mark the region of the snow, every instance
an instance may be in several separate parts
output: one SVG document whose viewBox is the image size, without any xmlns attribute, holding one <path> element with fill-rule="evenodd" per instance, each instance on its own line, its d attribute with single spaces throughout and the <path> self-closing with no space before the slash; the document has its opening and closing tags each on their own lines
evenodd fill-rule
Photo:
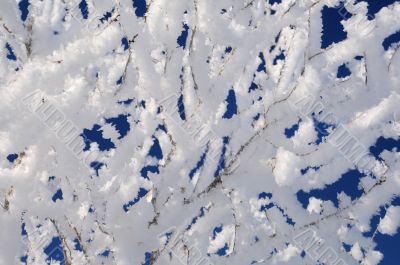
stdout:
<svg viewBox="0 0 400 265">
<path fill-rule="evenodd" d="M 379 224 L 378 229 L 382 234 L 387 234 L 392 236 L 396 234 L 398 229 L 400 225 L 400 207 L 396 206 L 390 206 L 387 210 L 386 214 Z"/>
<path fill-rule="evenodd" d="M 68 1 L 0 0 L 0 226 L 0 264 L 241 264 L 397 264 L 400 216 L 400 113 L 399 102 L 400 68 L 399 42 L 400 2 L 393 0 L 378 1 L 300 0 L 219 0 L 170 1 L 162 0 L 74 0 Z M 306 235 L 300 245 L 296 241 L 299 235 Z"/>
<path fill-rule="evenodd" d="M 298 157 L 293 153 L 282 148 L 278 148 L 276 156 L 276 164 L 274 170 L 274 175 L 276 183 L 280 186 L 286 186 L 290 185 L 294 183 L 297 177 L 299 177 L 300 169 L 299 171 L 298 165 L 301 161 L 299 157 Z"/>
</svg>

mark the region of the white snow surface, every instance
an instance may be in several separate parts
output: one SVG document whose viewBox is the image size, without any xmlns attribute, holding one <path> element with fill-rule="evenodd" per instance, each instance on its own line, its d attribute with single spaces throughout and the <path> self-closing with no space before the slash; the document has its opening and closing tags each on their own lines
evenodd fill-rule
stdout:
<svg viewBox="0 0 400 265">
<path fill-rule="evenodd" d="M 80 0 L 29 0 L 27 19 L 22 22 L 17 0 L 0 0 L 0 213 L 0 264 L 192 264 L 316 264 L 317 260 L 293 241 L 293 237 L 311 228 L 344 264 L 378 264 L 384 257 L 369 231 L 393 237 L 399 229 L 400 207 L 388 206 L 400 193 L 400 150 L 384 150 L 378 159 L 368 154 L 377 169 L 372 173 L 360 168 L 364 175 L 358 185 L 362 194 L 355 199 L 343 194 L 338 195 L 339 204 L 311 196 L 304 208 L 295 194 L 324 188 L 338 181 L 343 174 L 359 167 L 325 137 L 318 144 L 314 116 L 298 107 L 298 103 L 310 96 L 322 105 L 322 114 L 331 113 L 336 127 L 345 126 L 357 142 L 368 149 L 381 137 L 399 139 L 400 108 L 400 54 L 395 44 L 385 51 L 381 43 L 389 35 L 400 29 L 400 2 L 381 9 L 372 21 L 373 30 L 364 35 L 361 29 L 367 21 L 357 22 L 358 17 L 366 17 L 367 2 L 347 2 L 357 8 L 352 17 L 342 22 L 348 38 L 323 49 L 320 44 L 322 27 L 321 12 L 324 6 L 334 7 L 339 1 L 284 0 L 273 5 L 264 0 L 204 0 L 182 1 L 148 0 L 145 17 L 138 17 L 132 0 L 87 0 L 88 18 L 84 19 L 79 8 Z M 87 149 L 80 134 L 98 124 L 101 137 L 112 142 L 115 147 L 105 150 L 96 142 L 88 143 Z M 124 114 L 130 128 L 123 137 L 119 128 L 107 120 Z M 50 258 L 47 250 L 53 238 L 58 238 L 63 259 Z M 225 118 L 230 90 L 234 91 L 237 109 L 231 118 Z M 337 68 L 345 62 L 351 71 L 349 78 L 336 78 Z M 388 209 L 377 225 L 370 223 L 381 207 Z M 177 45 L 185 24 L 188 28 L 185 48 Z M 162 158 L 149 154 L 156 140 L 162 151 Z M 298 123 L 299 128 L 290 139 L 285 136 L 285 129 Z M 186 119 L 181 119 L 177 106 L 181 95 Z M 95 161 L 103 163 L 97 172 L 90 165 Z M 147 178 L 141 175 L 146 166 L 159 168 L 147 171 Z M 16 153 L 19 157 L 11 163 L 6 157 Z M 11 47 L 16 59 L 12 61 L 6 43 Z M 266 71 L 256 71 L 264 59 Z M 62 190 L 62 198 L 56 199 L 57 190 Z M 284 59 L 274 60 L 284 50 Z M 111 17 L 99 21 L 107 11 Z M 351 245 L 351 249 L 346 251 L 343 244 Z M 225 168 L 217 170 L 222 160 Z M 258 87 L 249 91 L 252 82 Z M 202 159 L 203 165 L 194 170 Z"/>
</svg>

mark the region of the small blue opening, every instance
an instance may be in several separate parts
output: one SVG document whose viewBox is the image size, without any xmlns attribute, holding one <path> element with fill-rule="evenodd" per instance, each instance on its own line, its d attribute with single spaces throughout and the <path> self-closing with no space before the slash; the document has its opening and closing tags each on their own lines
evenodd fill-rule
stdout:
<svg viewBox="0 0 400 265">
<path fill-rule="evenodd" d="M 383 46 L 385 51 L 386 51 L 394 44 L 400 42 L 400 31 L 398 31 L 394 33 L 385 38 L 383 42 L 382 41 L 382 46 Z"/>
<path fill-rule="evenodd" d="M 133 6 L 135 9 L 135 13 L 137 17 L 144 17 L 144 16 L 147 11 L 146 0 L 133 0 Z"/>
<path fill-rule="evenodd" d="M 237 110 L 236 99 L 235 93 L 233 89 L 230 89 L 228 93 L 228 95 L 226 99 L 227 104 L 227 108 L 226 111 L 223 116 L 224 119 L 230 119 L 235 115 L 237 114 Z"/>
<path fill-rule="evenodd" d="M 284 50 L 282 50 L 273 60 L 273 65 L 277 65 L 277 62 L 280 60 L 284 60 L 285 58 Z"/>
<path fill-rule="evenodd" d="M 20 12 L 21 10 L 21 19 L 24 23 L 25 22 L 29 14 L 29 4 L 30 6 L 29 0 L 21 0 L 18 5 L 19 7 Z"/>
<path fill-rule="evenodd" d="M 100 22 L 103 23 L 108 21 L 108 20 L 112 15 L 115 9 L 113 8 L 110 12 L 106 12 L 103 16 L 104 17 L 100 18 Z"/>
<path fill-rule="evenodd" d="M 6 46 L 5 46 L 8 52 L 6 56 L 7 58 L 8 59 L 14 61 L 18 60 L 17 59 L 16 55 L 14 53 L 12 48 L 9 43 L 6 43 Z"/>
<path fill-rule="evenodd" d="M 260 52 L 258 57 L 261 61 L 261 63 L 259 65 L 257 69 L 257 72 L 262 72 L 266 73 L 266 66 L 265 66 L 266 64 L 264 56 L 262 52 Z"/>
<path fill-rule="evenodd" d="M 262 192 L 258 195 L 258 199 L 264 199 L 268 198 L 271 199 L 272 197 L 272 193 Z"/>
<path fill-rule="evenodd" d="M 127 37 L 125 37 L 121 39 L 121 44 L 125 51 L 126 50 L 127 50 L 129 46 L 129 43 Z"/>
<path fill-rule="evenodd" d="M 190 180 L 192 180 L 194 176 L 197 172 L 204 164 L 206 157 L 206 156 L 208 149 L 208 145 L 207 148 L 203 154 L 201 156 L 195 167 L 189 172 L 189 176 Z"/>
<path fill-rule="evenodd" d="M 399 153 L 400 149 L 400 138 L 397 140 L 393 138 L 386 138 L 382 136 L 380 136 L 377 140 L 375 144 L 369 148 L 370 153 L 377 159 L 379 160 L 383 160 L 382 159 L 380 156 L 381 153 L 385 150 L 390 151 L 394 150 Z"/>
<path fill-rule="evenodd" d="M 181 94 L 182 95 L 178 98 L 178 102 L 177 103 L 179 115 L 182 120 L 186 120 L 185 109 L 183 101 L 183 95 Z"/>
<path fill-rule="evenodd" d="M 20 258 L 21 263 L 22 263 L 26 265 L 27 264 L 27 260 L 28 256 L 26 255 L 22 256 Z"/>
<path fill-rule="evenodd" d="M 225 48 L 225 54 L 230 53 L 232 51 L 232 47 L 230 46 L 229 46 Z"/>
<path fill-rule="evenodd" d="M 330 128 L 334 129 L 335 127 L 335 125 L 333 124 L 329 124 L 322 121 L 317 120 L 313 114 L 313 117 L 314 127 L 317 132 L 317 139 L 315 142 L 315 144 L 319 145 L 322 141 L 324 137 L 329 135 L 328 129 L 329 130 Z"/>
<path fill-rule="evenodd" d="M 159 166 L 155 165 L 150 165 L 143 167 L 140 172 L 142 177 L 149 180 L 148 174 L 149 172 L 151 173 L 155 173 L 159 174 L 160 173 L 159 168 Z"/>
<path fill-rule="evenodd" d="M 289 139 L 294 136 L 296 132 L 297 132 L 299 128 L 299 123 L 301 122 L 301 118 L 297 123 L 293 124 L 290 128 L 285 128 L 284 133 L 286 137 L 287 138 Z"/>
<path fill-rule="evenodd" d="M 221 248 L 217 250 L 218 251 L 214 254 L 217 254 L 219 256 L 226 256 L 227 254 L 228 249 L 228 245 L 229 244 L 225 243 L 224 247 Z"/>
<path fill-rule="evenodd" d="M 223 229 L 223 225 L 221 223 L 221 225 L 214 228 L 213 230 L 213 234 L 212 239 L 215 240 L 216 236 L 220 233 L 221 233 Z"/>
<path fill-rule="evenodd" d="M 303 175 L 307 174 L 307 172 L 311 169 L 315 170 L 315 171 L 319 170 L 320 166 L 307 166 L 307 167 L 300 170 L 301 174 Z"/>
<path fill-rule="evenodd" d="M 145 255 L 145 260 L 142 264 L 141 262 L 141 265 L 152 265 L 152 258 L 153 254 L 149 252 L 146 252 Z"/>
<path fill-rule="evenodd" d="M 167 133 L 167 129 L 164 124 L 159 124 L 157 128 L 157 130 L 160 130 L 166 133 Z"/>
<path fill-rule="evenodd" d="M 135 99 L 132 98 L 132 99 L 123 100 L 116 102 L 121 105 L 126 105 L 126 106 L 130 105 L 133 101 Z"/>
<path fill-rule="evenodd" d="M 26 224 L 24 223 L 22 223 L 21 228 L 21 234 L 22 236 L 26 236 L 27 234 L 26 228 Z"/>
<path fill-rule="evenodd" d="M 90 144 L 95 141 L 98 145 L 100 151 L 107 151 L 111 149 L 115 148 L 115 146 L 111 139 L 104 139 L 102 135 L 101 125 L 95 124 L 91 130 L 87 129 L 84 129 L 82 134 L 81 135 L 84 141 L 85 145 L 83 151 L 86 151 L 90 149 Z"/>
<path fill-rule="evenodd" d="M 74 249 L 81 252 L 83 251 L 82 247 L 79 240 L 77 239 L 79 238 L 75 238 L 74 241 Z"/>
<path fill-rule="evenodd" d="M 104 257 L 108 257 L 110 253 L 110 250 L 109 249 L 105 249 L 100 255 Z"/>
<path fill-rule="evenodd" d="M 346 65 L 347 64 L 343 64 L 338 67 L 337 76 L 337 78 L 343 78 L 347 77 L 351 75 L 351 71 L 350 70 Z"/>
<path fill-rule="evenodd" d="M 44 249 L 44 253 L 47 255 L 47 259 L 46 260 L 49 265 L 51 262 L 52 261 L 59 261 L 61 265 L 63 265 L 65 264 L 64 255 L 62 247 L 61 240 L 59 237 L 53 237 L 51 243 Z"/>
<path fill-rule="evenodd" d="M 343 192 L 353 200 L 360 197 L 363 192 L 359 187 L 359 181 L 364 175 L 356 169 L 352 169 L 342 175 L 339 180 L 331 184 L 326 185 L 324 189 L 314 189 L 307 193 L 302 190 L 298 191 L 296 195 L 299 202 L 302 204 L 303 208 L 307 208 L 309 198 L 313 197 L 324 200 L 331 200 L 337 208 L 339 204 L 339 201 L 337 197 L 338 193 Z"/>
<path fill-rule="evenodd" d="M 268 1 L 270 5 L 274 5 L 275 3 L 279 4 L 283 1 L 281 0 L 268 0 Z"/>
<path fill-rule="evenodd" d="M 342 3 L 341 5 L 336 7 L 332 7 L 324 6 L 322 10 L 322 29 L 321 44 L 321 48 L 324 49 L 330 46 L 331 44 L 340 42 L 347 38 L 347 32 L 344 31 L 344 27 L 341 23 L 342 20 L 347 20 L 351 15 L 344 7 Z M 345 14 L 345 17 L 342 15 Z"/>
<path fill-rule="evenodd" d="M 227 146 L 229 142 L 229 138 L 230 137 L 226 136 L 224 137 L 223 138 L 223 144 L 221 153 L 217 167 L 217 168 L 214 174 L 214 177 L 218 177 L 220 174 L 225 168 L 225 155 L 227 150 Z"/>
<path fill-rule="evenodd" d="M 18 158 L 18 154 L 10 154 L 7 156 L 7 160 L 12 163 Z"/>
<path fill-rule="evenodd" d="M 123 75 L 121 76 L 120 77 L 116 82 L 116 85 L 121 85 L 122 84 L 124 80 L 124 76 Z"/>
<path fill-rule="evenodd" d="M 252 82 L 248 90 L 248 93 L 250 93 L 250 92 L 255 90 L 258 89 L 258 85 L 253 82 Z"/>
<path fill-rule="evenodd" d="M 85 19 L 87 19 L 89 14 L 88 6 L 86 0 L 82 0 L 79 5 L 79 7 L 81 11 L 82 17 Z"/>
<path fill-rule="evenodd" d="M 106 117 L 105 122 L 112 125 L 118 132 L 120 136 L 119 135 L 118 139 L 121 139 L 127 135 L 127 134 L 130 130 L 130 125 L 128 121 L 129 114 L 121 114 L 116 117 L 112 118 L 107 118 Z"/>
<path fill-rule="evenodd" d="M 63 200 L 63 193 L 61 189 L 58 189 L 54 195 L 52 197 L 52 201 L 55 202 L 58 200 Z"/>
<path fill-rule="evenodd" d="M 191 224 L 188 225 L 186 229 L 186 231 L 190 230 L 194 224 L 196 224 L 198 219 L 202 217 L 204 217 L 205 213 L 204 209 L 205 210 L 204 206 L 203 208 L 202 206 L 200 209 L 200 214 L 196 216 L 192 219 Z"/>
<path fill-rule="evenodd" d="M 189 27 L 184 22 L 183 27 L 183 29 L 180 36 L 177 38 L 177 42 L 180 48 L 181 46 L 184 50 L 186 46 L 186 42 L 188 35 Z"/>
<path fill-rule="evenodd" d="M 159 142 L 157 138 L 153 136 L 153 144 L 150 149 L 148 154 L 149 156 L 157 158 L 159 160 L 161 160 L 163 157 L 163 153 Z"/>
<path fill-rule="evenodd" d="M 147 189 L 141 188 L 140 188 L 137 195 L 134 199 L 123 205 L 123 210 L 126 212 L 128 212 L 130 208 L 138 202 L 140 201 L 140 199 L 144 197 L 149 191 Z"/>
<path fill-rule="evenodd" d="M 94 169 L 96 173 L 96 176 L 99 176 L 99 171 L 104 165 L 104 163 L 96 161 L 94 161 L 90 163 L 90 167 Z"/>
</svg>

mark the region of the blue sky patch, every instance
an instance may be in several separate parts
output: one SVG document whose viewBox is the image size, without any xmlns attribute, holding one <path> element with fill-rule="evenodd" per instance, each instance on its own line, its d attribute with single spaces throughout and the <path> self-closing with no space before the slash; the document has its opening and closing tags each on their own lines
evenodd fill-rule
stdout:
<svg viewBox="0 0 400 265">
<path fill-rule="evenodd" d="M 215 254 L 219 256 L 226 256 L 228 252 L 229 248 L 227 243 L 225 243 L 225 244 L 222 248 L 218 249 L 216 253 Z"/>
<path fill-rule="evenodd" d="M 109 18 L 111 18 L 113 13 L 115 9 L 113 8 L 111 11 L 104 13 L 102 18 L 100 18 L 100 22 L 102 23 L 107 22 Z"/>
<path fill-rule="evenodd" d="M 153 144 L 150 148 L 148 155 L 155 158 L 159 160 L 163 159 L 163 153 L 158 139 L 157 138 L 153 136 L 152 138 L 153 140 Z"/>
<path fill-rule="evenodd" d="M 307 172 L 311 169 L 315 170 L 315 171 L 319 170 L 320 166 L 307 166 L 307 167 L 300 170 L 301 174 L 303 175 L 307 174 Z"/>
<path fill-rule="evenodd" d="M 58 200 L 63 200 L 63 193 L 61 189 L 58 189 L 52 197 L 52 201 L 55 202 Z"/>
<path fill-rule="evenodd" d="M 227 149 L 227 145 L 229 144 L 229 137 L 225 136 L 224 138 L 223 136 L 223 144 L 220 157 L 219 160 L 216 171 L 215 170 L 214 177 L 215 177 L 219 176 L 221 172 L 225 169 L 225 157 Z"/>
<path fill-rule="evenodd" d="M 126 106 L 130 105 L 133 101 L 135 99 L 131 98 L 129 98 L 125 100 L 121 100 L 117 102 L 118 104 L 122 105 L 126 105 Z"/>
<path fill-rule="evenodd" d="M 337 78 L 343 78 L 347 77 L 351 75 L 351 71 L 350 70 L 347 66 L 346 64 L 343 64 L 338 67 L 337 76 Z"/>
<path fill-rule="evenodd" d="M 149 172 L 151 173 L 155 173 L 159 174 L 160 173 L 159 168 L 159 166 L 157 165 L 147 165 L 149 166 L 144 166 L 141 170 L 140 172 L 142 177 L 145 179 L 149 180 L 148 174 Z"/>
<path fill-rule="evenodd" d="M 286 59 L 285 58 L 284 50 L 281 50 L 279 54 L 277 55 L 276 56 L 273 60 L 273 65 L 277 65 L 278 61 Z"/>
<path fill-rule="evenodd" d="M 313 114 L 314 129 L 317 131 L 317 139 L 314 143 L 318 145 L 322 142 L 323 138 L 329 135 L 329 132 L 328 132 L 330 128 L 333 129 L 335 128 L 335 125 L 326 123 L 322 121 L 317 120 Z"/>
<path fill-rule="evenodd" d="M 106 117 L 105 122 L 112 125 L 118 132 L 120 136 L 119 135 L 118 139 L 121 139 L 126 136 L 130 129 L 130 125 L 128 121 L 129 114 L 121 114 L 116 117 L 111 118 L 107 118 Z"/>
<path fill-rule="evenodd" d="M 215 240 L 217 235 L 223 231 L 223 226 L 222 224 L 218 226 L 213 229 L 213 233 L 212 240 Z"/>
<path fill-rule="evenodd" d="M 380 136 L 376 141 L 374 145 L 369 148 L 370 153 L 377 159 L 379 160 L 383 160 L 382 159 L 380 156 L 381 153 L 385 150 L 390 151 L 395 150 L 393 151 L 399 152 L 400 150 L 400 139 L 397 140 L 393 138 L 386 138 L 382 136 Z"/>
<path fill-rule="evenodd" d="M 186 48 L 186 43 L 188 35 L 189 28 L 187 24 L 184 23 L 183 25 L 183 29 L 180 36 L 177 39 L 177 44 L 184 49 Z"/>
<path fill-rule="evenodd" d="M 384 7 L 388 6 L 396 2 L 398 0 L 361 0 L 359 1 L 354 2 L 357 3 L 362 1 L 368 3 L 368 13 L 367 11 L 368 19 L 370 20 L 374 19 L 376 14 Z"/>
<path fill-rule="evenodd" d="M 140 199 L 144 197 L 149 191 L 147 189 L 140 187 L 137 195 L 134 199 L 123 205 L 123 210 L 126 212 L 128 212 L 130 208 L 140 201 Z"/>
<path fill-rule="evenodd" d="M 230 89 L 228 93 L 228 95 L 226 99 L 227 104 L 227 108 L 226 111 L 223 116 L 224 119 L 230 119 L 235 115 L 237 115 L 237 111 L 236 98 L 235 93 L 233 89 Z"/>
<path fill-rule="evenodd" d="M 283 1 L 281 0 L 268 0 L 268 1 L 270 5 L 274 5 L 275 3 L 278 4 L 279 4 Z"/>
<path fill-rule="evenodd" d="M 107 139 L 103 138 L 102 134 L 103 130 L 101 130 L 101 126 L 97 124 L 95 124 L 92 128 L 91 130 L 87 129 L 84 129 L 82 134 L 81 135 L 85 144 L 85 146 L 83 150 L 84 151 L 90 150 L 90 144 L 94 142 L 96 142 L 98 145 L 100 151 L 108 151 L 111 149 L 115 148 L 115 146 L 111 139 Z"/>
<path fill-rule="evenodd" d="M 123 50 L 127 50 L 129 47 L 129 43 L 127 37 L 123 37 L 121 40 L 121 46 L 125 49 Z"/>
<path fill-rule="evenodd" d="M 385 51 L 386 51 L 396 43 L 400 42 L 400 31 L 398 31 L 388 36 L 383 40 L 382 45 Z"/>
<path fill-rule="evenodd" d="M 7 42 L 5 46 L 7 50 L 7 52 L 8 52 L 6 56 L 8 60 L 14 61 L 18 60 L 17 59 L 16 55 L 15 55 L 13 50 L 10 44 Z"/>
<path fill-rule="evenodd" d="M 96 161 L 94 161 L 90 163 L 90 167 L 94 169 L 96 173 L 96 176 L 99 176 L 99 171 L 104 165 L 104 163 Z"/>
<path fill-rule="evenodd" d="M 258 199 L 264 199 L 268 198 L 271 199 L 272 197 L 272 193 L 262 192 L 258 195 Z"/>
<path fill-rule="evenodd" d="M 200 213 L 192 219 L 191 224 L 188 225 L 186 229 L 186 231 L 190 230 L 194 224 L 196 224 L 199 218 L 204 217 L 205 213 L 205 207 L 201 207 L 200 209 Z"/>
<path fill-rule="evenodd" d="M 147 11 L 147 9 L 146 0 L 133 0 L 133 6 L 135 10 L 135 13 L 137 17 L 144 17 L 144 16 Z"/>
<path fill-rule="evenodd" d="M 108 257 L 109 256 L 111 251 L 108 249 L 106 249 L 99 255 L 103 257 Z"/>
<path fill-rule="evenodd" d="M 208 145 L 205 151 L 204 151 L 196 165 L 189 173 L 189 177 L 191 181 L 192 180 L 194 176 L 198 171 L 204 164 L 208 150 Z"/>
<path fill-rule="evenodd" d="M 347 38 L 347 32 L 344 31 L 344 28 L 341 22 L 344 19 L 338 9 L 338 7 L 332 7 L 324 6 L 322 10 L 322 27 L 321 44 L 321 48 L 324 49 L 330 46 L 331 44 L 341 42 Z M 344 7 L 339 7 L 341 8 L 341 12 L 345 12 L 349 14 Z M 346 17 L 345 20 L 349 18 L 350 17 Z"/>
<path fill-rule="evenodd" d="M 83 19 L 88 19 L 89 12 L 88 5 L 86 1 L 87 0 L 81 0 L 81 2 L 79 4 L 79 8 L 80 8 Z"/>
<path fill-rule="evenodd" d="M 44 250 L 44 252 L 47 256 L 46 260 L 48 264 L 52 261 L 58 261 L 62 264 L 60 265 L 64 265 L 65 263 L 64 255 L 61 242 L 61 239 L 57 236 L 58 237 L 53 237 L 50 243 Z"/>
<path fill-rule="evenodd" d="M 398 229 L 397 232 L 394 236 L 383 234 L 382 235 L 379 231 L 376 235 L 375 234 L 374 241 L 377 245 L 374 249 L 379 251 L 384 255 L 383 258 L 379 264 L 380 265 L 398 265 L 399 250 L 400 234 Z"/>
<path fill-rule="evenodd" d="M 293 124 L 290 128 L 285 128 L 284 133 L 286 137 L 287 138 L 289 139 L 293 137 L 298 130 L 299 128 L 299 123 L 301 122 L 301 118 L 297 123 Z"/>
<path fill-rule="evenodd" d="M 11 163 L 12 163 L 18 158 L 18 154 L 14 153 L 15 154 L 10 154 L 7 156 L 7 160 Z"/>
<path fill-rule="evenodd" d="M 360 180 L 364 175 L 360 172 L 358 170 L 352 169 L 343 174 L 336 182 L 327 185 L 321 189 L 314 189 L 309 192 L 305 192 L 302 190 L 298 191 L 296 195 L 299 202 L 302 204 L 303 208 L 307 208 L 309 202 L 309 198 L 314 197 L 318 199 L 332 201 L 337 208 L 339 206 L 338 193 L 343 192 L 353 200 L 360 197 L 363 193 L 362 189 L 358 187 Z"/>
<path fill-rule="evenodd" d="M 82 247 L 78 238 L 75 238 L 73 242 L 74 242 L 74 249 L 81 252 L 83 251 Z"/>
<path fill-rule="evenodd" d="M 29 14 L 29 4 L 30 6 L 29 0 L 20 0 L 18 6 L 21 13 L 21 15 L 20 17 L 23 22 L 25 22 Z"/>
<path fill-rule="evenodd" d="M 145 259 L 143 263 L 140 264 L 142 265 L 152 265 L 152 260 L 153 254 L 150 252 L 146 252 L 145 255 Z"/>
<path fill-rule="evenodd" d="M 266 73 L 266 64 L 264 56 L 262 52 L 260 52 L 258 56 L 258 57 L 261 61 L 257 69 L 257 72 L 262 72 Z"/>
<path fill-rule="evenodd" d="M 184 103 L 183 100 L 183 95 L 182 93 L 178 99 L 177 105 L 178 109 L 178 111 L 179 115 L 182 120 L 186 120 L 185 109 Z"/>
</svg>

